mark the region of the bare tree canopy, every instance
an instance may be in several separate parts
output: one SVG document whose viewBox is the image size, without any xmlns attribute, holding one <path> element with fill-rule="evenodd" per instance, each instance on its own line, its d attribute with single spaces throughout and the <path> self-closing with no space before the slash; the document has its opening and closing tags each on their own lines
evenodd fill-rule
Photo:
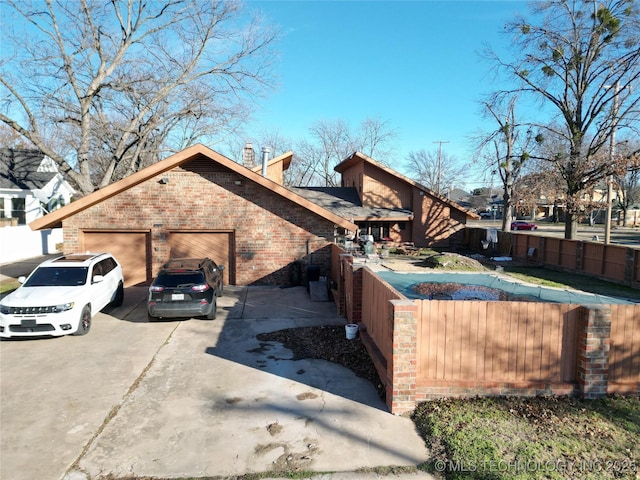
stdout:
<svg viewBox="0 0 640 480">
<path fill-rule="evenodd" d="M 524 168 L 542 141 L 542 136 L 534 132 L 529 124 L 522 123 L 516 112 L 517 96 L 512 96 L 502 105 L 489 102 L 483 102 L 485 114 L 495 122 L 495 129 L 489 133 L 483 134 L 479 137 L 478 157 L 486 159 L 487 165 L 491 172 L 497 172 L 501 180 L 503 191 L 503 210 L 502 229 L 506 231 L 510 230 L 514 207 L 518 194 L 516 186 L 520 177 L 524 173 Z M 521 193 L 520 200 L 524 197 Z"/>
<path fill-rule="evenodd" d="M 515 60 L 504 60 L 495 55 L 492 60 L 520 84 L 515 90 L 527 93 L 540 102 L 539 113 L 553 116 L 537 124 L 546 131 L 545 137 L 560 139 L 563 147 L 548 158 L 560 172 L 566 184 L 565 198 L 566 206 L 565 238 L 575 238 L 580 207 L 578 200 L 582 192 L 618 170 L 625 159 L 605 154 L 614 150 L 611 141 L 618 129 L 638 132 L 640 116 L 640 12 L 637 0 L 606 0 L 597 2 L 580 0 L 547 0 L 532 3 L 532 15 L 528 18 L 520 18 L 506 26 L 506 30 L 511 36 Z"/>
<path fill-rule="evenodd" d="M 368 117 L 353 128 L 345 119 L 327 120 L 318 120 L 309 127 L 309 134 L 308 138 L 294 139 L 284 137 L 277 131 L 263 132 L 258 143 L 270 147 L 275 156 L 290 150 L 294 151 L 295 159 L 285 177 L 285 184 L 293 186 L 320 186 L 334 187 L 340 184 L 339 176 L 333 168 L 357 150 L 383 164 L 388 164 L 394 153 L 394 144 L 396 133 L 388 122 L 377 117 Z"/>
<path fill-rule="evenodd" d="M 5 0 L 2 7 L 3 54 L 0 66 L 0 120 L 54 160 L 85 195 L 160 159 L 164 153 L 176 151 L 235 127 L 248 114 L 252 98 L 266 91 L 271 85 L 272 46 L 278 34 L 267 28 L 262 20 L 245 15 L 237 1 L 175 0 L 171 1 L 119 0 L 106 1 L 80 0 L 70 2 L 62 0 Z"/>
<path fill-rule="evenodd" d="M 422 150 L 409 152 L 407 159 L 407 170 L 412 172 L 412 178 L 432 190 L 438 194 L 442 194 L 454 187 L 460 184 L 468 167 L 459 163 L 456 157 L 438 149 L 431 151 Z"/>
</svg>

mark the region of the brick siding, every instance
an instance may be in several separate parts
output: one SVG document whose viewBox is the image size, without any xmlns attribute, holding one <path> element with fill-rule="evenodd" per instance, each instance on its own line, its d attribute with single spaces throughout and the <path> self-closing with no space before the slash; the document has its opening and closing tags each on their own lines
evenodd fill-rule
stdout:
<svg viewBox="0 0 640 480">
<path fill-rule="evenodd" d="M 333 241 L 334 229 L 333 223 L 232 171 L 204 172 L 191 169 L 188 164 L 148 180 L 82 211 L 64 221 L 64 253 L 77 252 L 81 247 L 81 231 L 86 230 L 134 230 L 151 232 L 152 271 L 154 275 L 168 258 L 169 250 L 167 242 L 170 232 L 182 230 L 195 231 L 200 230 L 233 232 L 233 240 L 236 274 L 236 285 L 271 284 L 290 285 L 292 265 L 296 262 L 318 265 L 322 276 L 328 276 L 331 266 L 330 245 Z M 166 178 L 169 183 L 162 183 L 161 178 Z"/>
</svg>

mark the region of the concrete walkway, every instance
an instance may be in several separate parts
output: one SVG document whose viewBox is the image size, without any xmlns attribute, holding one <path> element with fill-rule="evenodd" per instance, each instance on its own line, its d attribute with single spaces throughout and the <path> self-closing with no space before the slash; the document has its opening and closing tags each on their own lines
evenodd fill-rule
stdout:
<svg viewBox="0 0 640 480">
<path fill-rule="evenodd" d="M 217 321 L 191 320 L 150 323 L 146 320 L 145 288 L 127 288 L 124 306 L 97 315 L 90 333 L 84 337 L 0 342 L 0 429 L 0 479 L 81 480 L 107 478 L 233 477 L 251 473 L 291 471 L 334 472 L 317 474 L 323 480 L 380 478 L 375 467 L 401 466 L 412 468 L 428 459 L 427 449 L 408 418 L 391 415 L 371 384 L 342 366 L 321 360 L 292 360 L 291 352 L 274 342 L 258 342 L 256 334 L 285 328 L 346 323 L 337 316 L 332 302 L 311 302 L 305 288 L 249 287 L 227 287 L 220 301 Z M 411 478 L 433 478 L 415 471 L 400 476 Z"/>
</svg>

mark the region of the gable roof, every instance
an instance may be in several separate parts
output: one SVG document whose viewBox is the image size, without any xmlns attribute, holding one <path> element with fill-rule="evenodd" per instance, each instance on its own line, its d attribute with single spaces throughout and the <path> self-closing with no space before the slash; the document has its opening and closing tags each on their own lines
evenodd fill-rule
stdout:
<svg viewBox="0 0 640 480">
<path fill-rule="evenodd" d="M 158 175 L 169 171 L 197 157 L 203 156 L 212 161 L 254 182 L 324 218 L 347 230 L 357 231 L 357 226 L 348 220 L 329 211 L 284 187 L 237 163 L 201 144 L 197 144 L 173 155 L 161 161 L 92 193 L 64 207 L 33 221 L 29 224 L 32 230 L 38 230 L 60 226 L 62 221 L 77 213 L 93 206 Z"/>
<path fill-rule="evenodd" d="M 40 151 L 36 149 L 23 149 L 1 148 L 0 153 L 0 188 L 26 190 L 36 190 L 44 188 L 58 173 L 57 168 L 47 168 L 45 160 L 47 157 Z"/>
<path fill-rule="evenodd" d="M 390 221 L 409 221 L 413 219 L 413 212 L 404 209 L 372 208 L 363 207 L 359 196 L 355 187 L 299 187 L 290 189 L 317 204 L 345 218 L 348 218 L 354 221 L 369 221 L 373 220 Z"/>
<path fill-rule="evenodd" d="M 342 173 L 349 168 L 361 162 L 367 163 L 385 172 L 439 200 L 442 202 L 472 218 L 480 218 L 477 214 L 467 209 L 455 202 L 443 196 L 438 194 L 425 186 L 376 161 L 360 152 L 355 152 L 336 166 L 333 170 Z"/>
<path fill-rule="evenodd" d="M 267 162 L 268 167 L 272 166 L 282 161 L 282 169 L 283 171 L 287 170 L 290 166 L 292 159 L 293 155 L 293 151 L 289 151 L 279 156 L 275 157 Z M 252 172 L 260 173 L 262 169 L 262 165 L 261 163 L 251 168 Z"/>
</svg>

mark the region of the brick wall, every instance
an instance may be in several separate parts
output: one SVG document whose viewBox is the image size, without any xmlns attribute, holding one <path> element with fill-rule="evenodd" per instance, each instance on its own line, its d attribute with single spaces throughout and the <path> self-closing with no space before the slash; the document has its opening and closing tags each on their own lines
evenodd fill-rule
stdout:
<svg viewBox="0 0 640 480">
<path fill-rule="evenodd" d="M 64 253 L 77 252 L 81 247 L 82 230 L 134 230 L 151 232 L 152 271 L 154 275 L 168 258 L 167 240 L 171 231 L 185 230 L 232 231 L 237 284 L 290 284 L 292 263 L 299 262 L 304 266 L 311 264 L 320 265 L 320 275 L 328 276 L 331 266 L 330 244 L 333 240 L 334 228 L 333 223 L 286 199 L 234 172 L 229 171 L 203 172 L 201 168 L 192 168 L 188 164 L 148 180 L 98 204 L 80 212 L 64 221 Z M 163 177 L 169 183 L 161 183 Z"/>
</svg>

